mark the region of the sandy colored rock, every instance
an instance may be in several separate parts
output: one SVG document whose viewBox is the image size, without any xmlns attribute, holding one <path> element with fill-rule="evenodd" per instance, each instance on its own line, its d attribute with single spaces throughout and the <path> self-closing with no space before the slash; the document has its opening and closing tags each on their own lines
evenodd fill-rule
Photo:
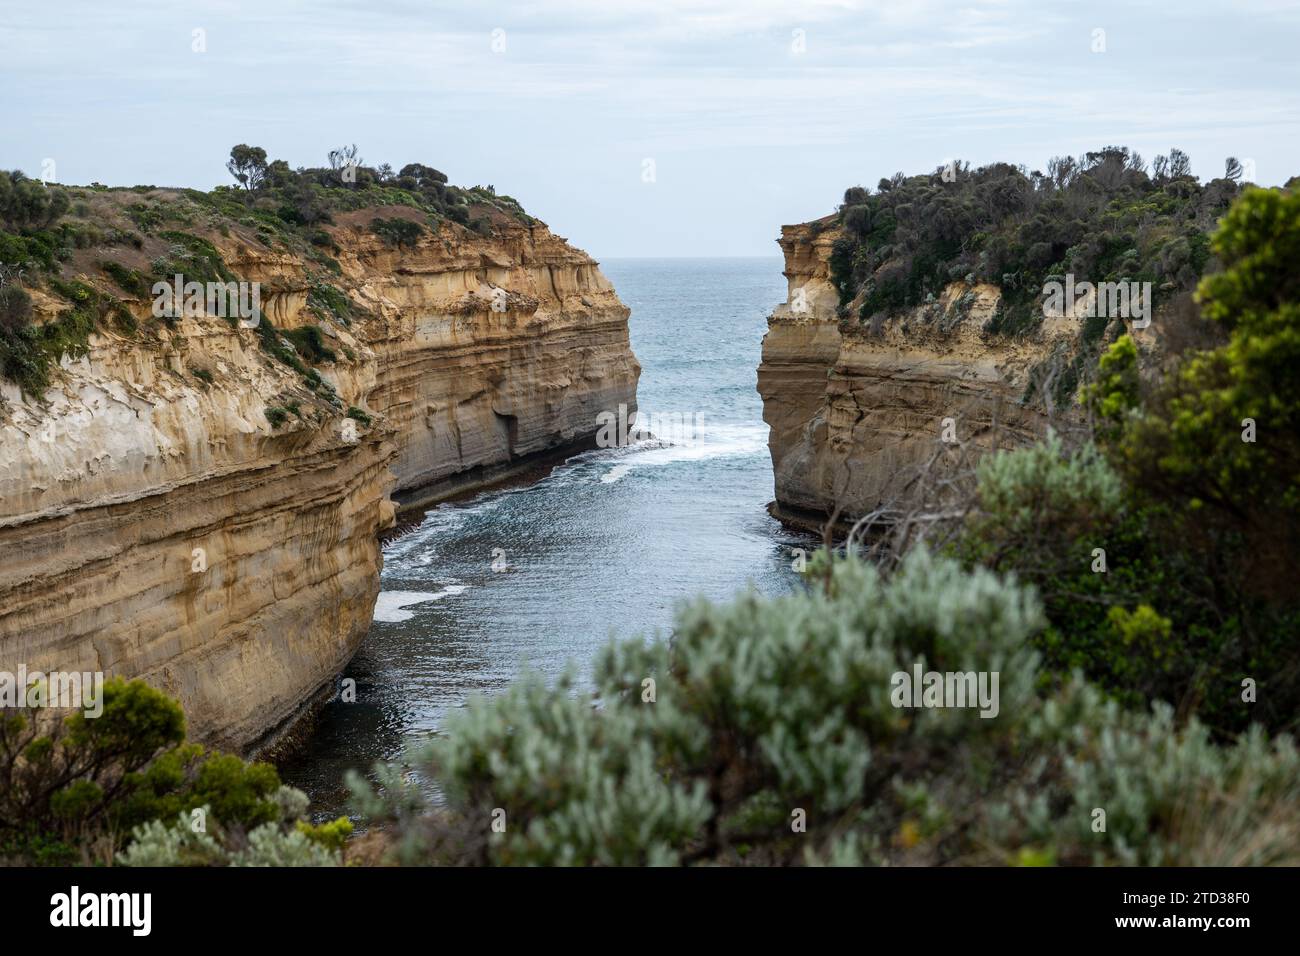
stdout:
<svg viewBox="0 0 1300 956">
<path fill-rule="evenodd" d="M 263 310 L 280 330 L 317 324 L 338 361 L 317 366 L 340 400 L 335 406 L 306 388 L 300 375 L 267 355 L 254 332 L 206 315 L 135 337 L 101 328 L 84 357 L 69 359 L 39 402 L 0 383 L 0 670 L 88 670 L 145 679 L 181 699 L 194 739 L 240 751 L 271 745 L 312 700 L 328 693 L 369 628 L 382 562 L 377 534 L 394 522 L 393 492 L 428 500 L 447 487 L 466 487 L 541 454 L 591 439 L 599 411 L 634 404 L 639 368 L 629 346 L 626 310 L 594 261 L 545 228 L 504 219 L 490 238 L 447 223 L 409 248 L 389 248 L 368 226 L 376 210 L 360 210 L 328 226 L 342 274 L 329 277 L 354 306 L 352 322 L 331 321 L 309 306 L 310 281 L 320 265 L 236 230 L 202 232 L 241 279 L 262 283 Z M 142 299 L 127 303 L 142 326 L 160 326 Z M 292 404 L 299 410 L 275 429 L 265 412 Z M 35 293 L 37 315 L 50 319 L 58 302 Z M 106 277 L 87 267 L 82 280 L 109 291 Z M 372 417 L 369 426 L 344 414 L 353 405 Z M 416 212 L 392 206 L 385 217 Z"/>
<path fill-rule="evenodd" d="M 1001 292 L 994 285 L 951 283 L 936 302 L 872 324 L 837 317 L 838 295 L 831 281 L 829 259 L 839 232 L 833 216 L 816 222 L 783 227 L 780 243 L 785 255 L 788 298 L 770 315 L 758 376 L 775 475 L 775 514 L 798 524 L 816 523 L 840 506 L 847 518 L 906 500 L 905 484 L 934 453 L 950 417 L 957 441 L 973 443 L 976 450 L 991 448 L 995 432 L 1002 445 L 1029 440 L 1047 427 L 1041 407 L 1023 402 L 1032 368 L 1049 354 L 1057 338 L 1074 334 L 1069 320 L 1046 324 L 1041 335 L 1025 342 L 983 334 L 982 328 L 995 309 Z"/>
</svg>

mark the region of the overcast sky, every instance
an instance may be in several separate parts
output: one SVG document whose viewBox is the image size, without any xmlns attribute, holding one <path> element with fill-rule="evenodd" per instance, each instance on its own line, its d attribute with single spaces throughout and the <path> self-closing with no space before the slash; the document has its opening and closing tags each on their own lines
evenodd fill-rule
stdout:
<svg viewBox="0 0 1300 956">
<path fill-rule="evenodd" d="M 1219 175 L 1226 155 L 1253 160 L 1258 183 L 1280 184 L 1300 169 L 1300 2 L 1269 0 L 1194 2 L 851 0 L 788 3 L 765 0 L 477 0 L 460 4 L 398 0 L 280 2 L 50 0 L 10 6 L 0 27 L 0 165 L 38 175 L 51 158 L 58 182 L 210 186 L 229 181 L 223 163 L 234 143 L 253 143 L 293 165 L 323 165 L 328 148 L 356 141 L 367 164 L 421 162 L 442 169 L 458 185 L 492 184 L 596 257 L 775 255 L 779 226 L 830 213 L 847 185 L 874 183 L 897 170 L 919 173 L 955 156 L 978 164 L 1002 160 L 1042 169 L 1049 156 L 1122 143 L 1150 158 L 1174 145 L 1189 153 L 1197 175 Z"/>
</svg>

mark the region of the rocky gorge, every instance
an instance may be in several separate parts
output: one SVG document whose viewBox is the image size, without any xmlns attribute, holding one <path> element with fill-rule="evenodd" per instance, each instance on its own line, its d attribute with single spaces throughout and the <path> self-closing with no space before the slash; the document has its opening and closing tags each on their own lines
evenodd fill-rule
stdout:
<svg viewBox="0 0 1300 956">
<path fill-rule="evenodd" d="M 536 221 L 482 195 L 471 226 L 400 203 L 342 209 L 310 232 L 310 242 L 266 216 L 194 190 L 73 190 L 76 242 L 54 270 L 7 276 L 25 288 L 35 340 L 56 357 L 42 388 L 0 381 L 0 670 L 91 671 L 145 680 L 180 699 L 194 740 L 246 753 L 272 750 L 313 702 L 332 695 L 336 678 L 367 632 L 380 585 L 380 536 L 398 513 L 483 484 L 592 441 L 599 411 L 634 404 L 639 367 L 628 343 L 628 312 L 594 260 Z M 156 315 L 149 282 L 174 271 L 191 278 L 259 284 L 262 321 L 242 324 L 207 314 Z"/>
</svg>

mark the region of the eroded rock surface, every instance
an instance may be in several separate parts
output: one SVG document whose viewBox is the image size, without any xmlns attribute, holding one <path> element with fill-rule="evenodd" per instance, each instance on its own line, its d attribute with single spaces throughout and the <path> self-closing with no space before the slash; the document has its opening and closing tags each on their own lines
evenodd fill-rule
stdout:
<svg viewBox="0 0 1300 956">
<path fill-rule="evenodd" d="M 1041 404 L 1023 401 L 1033 368 L 1044 360 L 1057 341 L 1074 335 L 1075 324 L 1068 318 L 1046 322 L 1041 334 L 1028 342 L 983 334 L 982 328 L 996 307 L 1001 291 L 992 285 L 953 282 L 936 302 L 870 323 L 837 317 L 838 294 L 832 284 L 829 261 L 838 230 L 834 218 L 784 227 L 780 241 L 785 257 L 789 296 L 770 316 L 758 376 L 775 475 L 775 514 L 793 523 L 813 526 L 840 507 L 843 517 L 856 517 L 876 509 L 902 506 L 907 501 L 908 483 L 933 456 L 946 434 L 977 450 L 1029 440 L 1047 427 Z"/>
<path fill-rule="evenodd" d="M 9 381 L 0 387 L 0 669 L 87 671 L 144 678 L 182 700 L 193 738 L 241 751 L 271 745 L 315 697 L 325 695 L 369 628 L 383 563 L 377 535 L 394 521 L 393 494 L 418 503 L 481 482 L 543 454 L 591 439 L 599 411 L 634 404 L 639 367 L 629 348 L 627 311 L 592 259 L 540 225 L 497 216 L 490 237 L 444 221 L 411 245 L 395 249 L 368 227 L 377 210 L 357 210 L 325 226 L 337 268 L 327 271 L 310 255 L 261 240 L 251 227 L 186 226 L 213 245 L 239 279 L 260 283 L 264 314 L 282 332 L 314 326 L 330 358 L 311 362 L 324 387 L 268 354 L 256 331 L 209 315 L 164 322 L 152 316 L 148 296 L 124 296 L 101 271 L 103 257 L 139 269 L 155 250 L 152 238 L 138 254 L 116 248 L 81 250 L 63 273 L 122 300 L 139 329 L 99 324 L 83 354 L 66 357 L 43 396 L 25 396 Z M 32 291 L 38 321 L 51 321 L 65 306 L 55 296 Z M 416 209 L 387 207 L 383 216 L 424 218 Z"/>
</svg>

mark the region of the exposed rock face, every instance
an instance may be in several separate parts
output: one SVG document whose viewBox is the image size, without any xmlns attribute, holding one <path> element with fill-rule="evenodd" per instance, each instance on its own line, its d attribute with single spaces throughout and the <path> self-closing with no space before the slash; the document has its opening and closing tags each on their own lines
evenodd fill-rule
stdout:
<svg viewBox="0 0 1300 956">
<path fill-rule="evenodd" d="M 845 518 L 906 501 L 908 480 L 935 454 L 946 434 L 981 448 L 1027 440 L 1047 426 L 1041 407 L 1022 403 L 1033 366 L 1045 358 L 1058 338 L 1074 334 L 1070 319 L 1045 322 L 1043 334 L 1030 343 L 981 335 L 981 329 L 997 305 L 1000 292 L 995 286 L 952 283 L 937 302 L 870 325 L 837 317 L 838 295 L 831 282 L 829 259 L 838 232 L 833 217 L 816 222 L 784 227 L 780 241 L 785 257 L 790 297 L 771 314 L 758 375 L 775 474 L 776 498 L 774 513 L 793 524 L 816 524 L 840 507 Z"/>
<path fill-rule="evenodd" d="M 320 265 L 291 250 L 268 247 L 242 228 L 202 232 L 240 279 L 261 282 L 263 313 L 282 331 L 314 324 L 337 359 L 316 366 L 338 400 L 262 350 L 256 332 L 208 315 L 160 324 L 145 297 L 126 301 L 142 330 L 134 335 L 100 327 L 83 356 L 68 360 L 40 402 L 0 385 L 0 670 L 77 670 L 143 678 L 181 699 L 193 739 L 242 751 L 272 745 L 314 697 L 327 692 L 369 628 L 382 562 L 377 534 L 394 522 L 394 488 L 425 500 L 594 435 L 598 410 L 634 403 L 639 368 L 628 346 L 627 312 L 594 261 L 545 229 L 503 218 L 490 238 L 447 223 L 408 248 L 392 248 L 367 228 L 375 209 L 338 216 L 330 228 L 341 273 L 329 279 L 349 299 L 351 321 L 330 320 L 310 300 Z M 112 289 L 91 258 L 64 270 L 99 289 Z M 37 316 L 51 318 L 63 303 L 33 291 Z M 390 206 L 384 216 L 418 216 L 414 210 Z"/>
<path fill-rule="evenodd" d="M 592 438 L 598 413 L 624 403 L 634 410 L 639 368 L 629 346 L 628 311 L 594 261 L 539 225 L 527 229 L 515 223 L 500 223 L 501 235 L 489 240 L 449 229 L 398 256 L 374 235 L 359 235 L 338 257 L 354 298 L 375 314 L 364 326 L 365 341 L 375 352 L 378 383 L 368 400 L 396 429 L 399 450 L 394 465 L 400 501 L 421 504 L 480 476 L 499 476 L 512 464 Z"/>
</svg>

